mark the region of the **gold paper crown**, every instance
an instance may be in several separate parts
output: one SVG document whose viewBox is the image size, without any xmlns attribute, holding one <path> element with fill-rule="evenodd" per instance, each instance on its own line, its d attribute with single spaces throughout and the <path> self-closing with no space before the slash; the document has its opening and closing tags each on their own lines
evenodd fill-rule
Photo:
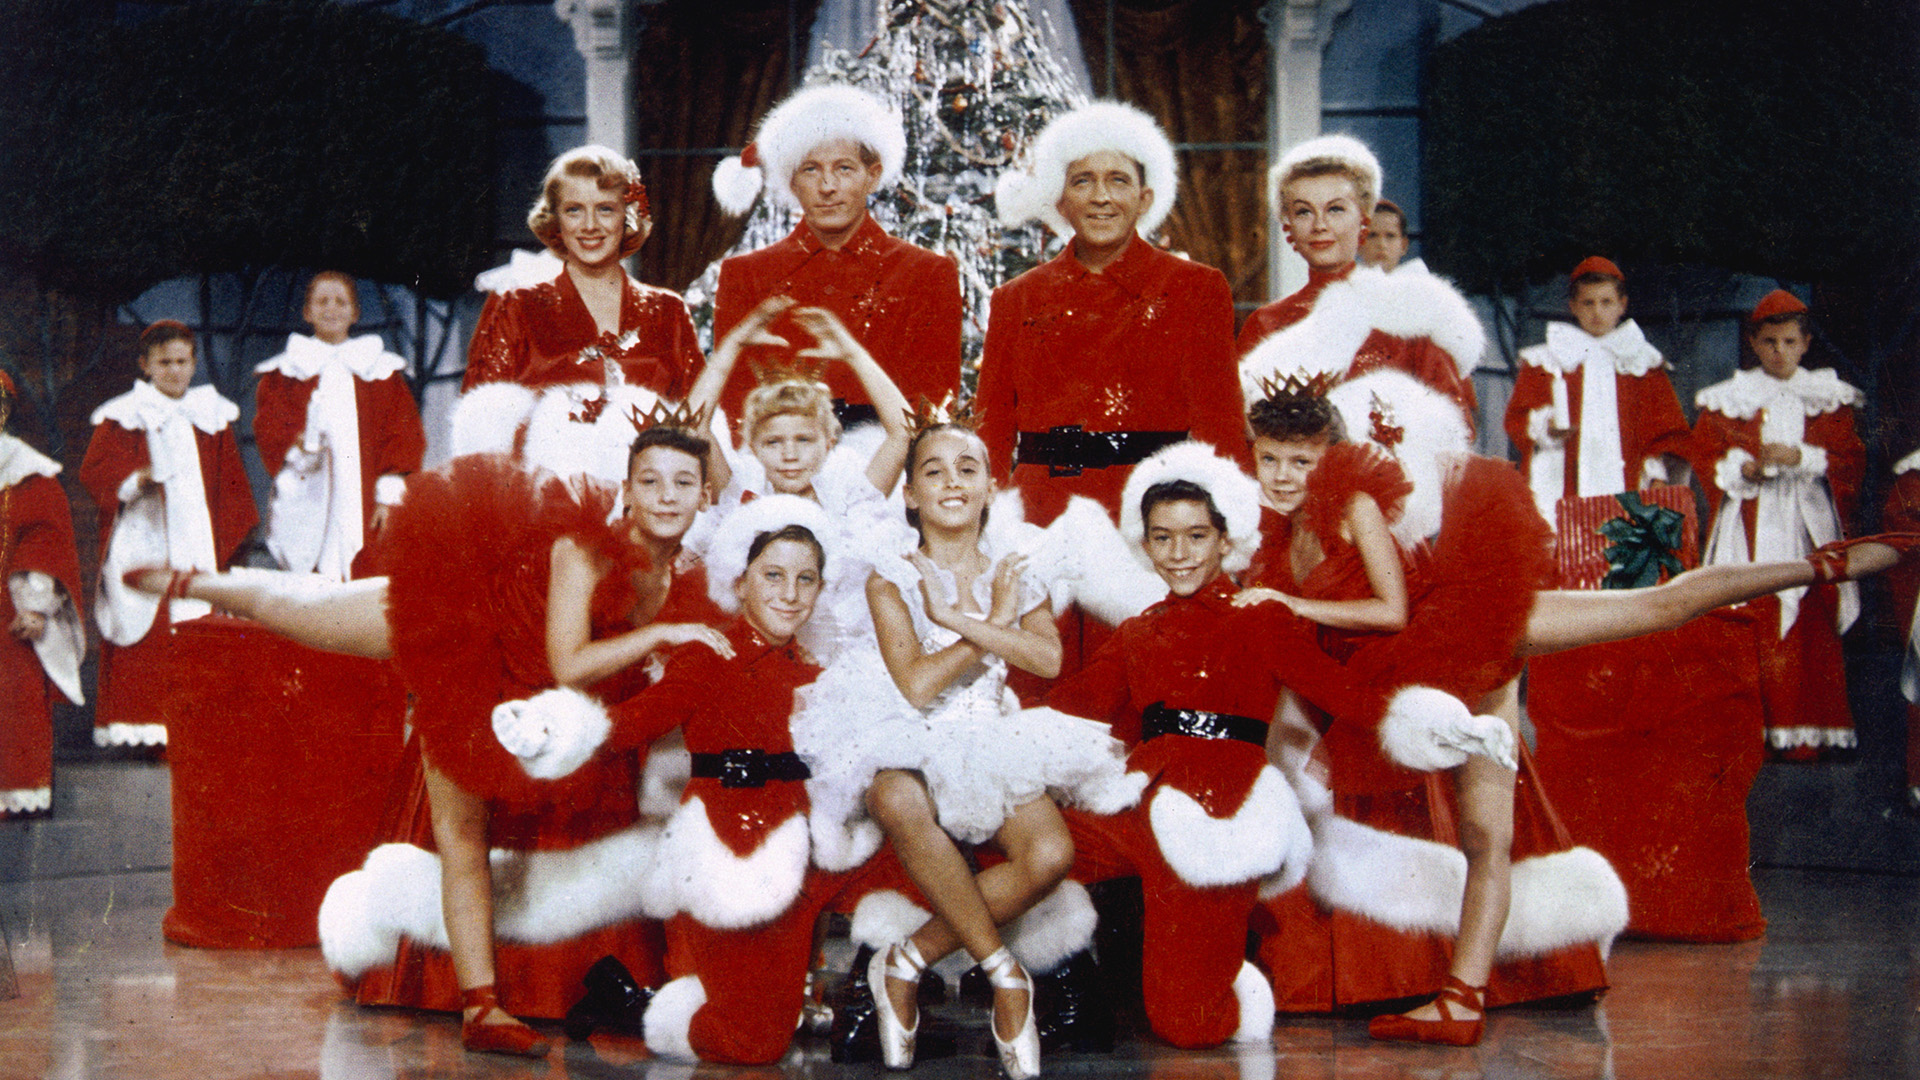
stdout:
<svg viewBox="0 0 1920 1080">
<path fill-rule="evenodd" d="M 918 395 L 916 404 L 903 412 L 911 439 L 931 428 L 950 425 L 964 428 L 970 431 L 977 430 L 981 414 L 973 412 L 970 402 L 963 406 L 955 406 L 955 395 L 949 391 L 937 404 L 924 395 Z"/>
<path fill-rule="evenodd" d="M 656 399 L 655 403 L 643 412 L 637 405 L 629 405 L 629 418 L 637 433 L 662 426 L 679 428 L 705 438 L 712 415 L 712 405 L 704 406 L 698 409 L 691 409 L 684 403 L 669 402 L 664 399 Z"/>
<path fill-rule="evenodd" d="M 793 381 L 825 383 L 824 374 L 829 362 L 826 358 L 806 356 L 797 351 L 781 358 L 764 362 L 750 361 L 750 366 L 759 385 L 764 386 L 780 382 Z"/>
<path fill-rule="evenodd" d="M 1269 374 L 1258 377 L 1258 386 L 1264 398 L 1275 403 L 1324 398 L 1340 381 L 1338 376 L 1329 372 L 1308 375 L 1298 370 L 1282 377 L 1275 374 Z"/>
</svg>

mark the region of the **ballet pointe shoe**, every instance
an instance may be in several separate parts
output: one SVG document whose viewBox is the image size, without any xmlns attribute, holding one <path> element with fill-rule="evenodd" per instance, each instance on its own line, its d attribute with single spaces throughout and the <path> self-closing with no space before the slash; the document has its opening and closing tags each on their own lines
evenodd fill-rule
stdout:
<svg viewBox="0 0 1920 1080">
<path fill-rule="evenodd" d="M 912 1027 L 904 1024 L 895 1010 L 886 983 L 888 978 L 912 984 L 916 995 L 920 977 L 927 965 L 917 948 L 909 938 L 874 954 L 868 964 L 867 974 L 869 991 L 873 1000 L 883 1063 L 890 1070 L 904 1070 L 912 1066 L 919 1023 L 918 1007 Z"/>
<path fill-rule="evenodd" d="M 1434 1001 L 1441 1018 L 1432 1020 L 1417 1019 L 1404 1014 L 1377 1016 L 1370 1021 L 1369 1034 L 1374 1040 L 1405 1041 L 1458 1046 L 1474 1046 L 1481 1040 L 1485 1025 L 1484 989 L 1469 986 L 1450 974 L 1444 987 Z M 1469 1019 L 1455 1018 L 1452 1008 L 1456 1006 L 1479 1014 Z"/>
<path fill-rule="evenodd" d="M 990 1024 L 1003 1072 L 1011 1080 L 1031 1080 L 1040 1074 L 1040 1040 L 1033 1009 L 1034 989 L 1033 980 L 1004 945 L 979 963 L 995 990 L 1021 990 L 1027 993 L 1027 1004 L 1020 1028 L 1011 1039 L 1001 1039 L 997 1023 Z"/>
<path fill-rule="evenodd" d="M 1849 553 L 1851 549 L 1864 544 L 1876 544 L 1892 548 L 1897 557 L 1895 565 L 1907 562 L 1920 555 L 1920 533 L 1898 532 L 1872 535 L 1834 541 L 1822 546 L 1806 556 L 1814 571 L 1816 585 L 1853 580 L 1881 571 L 1851 572 Z"/>
<path fill-rule="evenodd" d="M 190 583 L 199 573 L 198 569 L 178 570 L 162 566 L 144 566 L 129 570 L 122 574 L 122 582 L 128 587 L 138 591 L 160 596 L 168 600 L 185 598 Z M 165 584 L 158 588 L 151 587 L 148 582 L 152 575 L 166 575 Z"/>
<path fill-rule="evenodd" d="M 478 1009 L 471 1019 L 463 1019 L 461 1034 L 463 1046 L 469 1051 L 535 1058 L 547 1056 L 550 1044 L 524 1023 L 508 1015 L 499 1005 L 493 983 L 462 990 L 462 1010 Z M 507 1018 L 507 1022 L 487 1023 L 487 1018 L 496 1011 Z"/>
</svg>

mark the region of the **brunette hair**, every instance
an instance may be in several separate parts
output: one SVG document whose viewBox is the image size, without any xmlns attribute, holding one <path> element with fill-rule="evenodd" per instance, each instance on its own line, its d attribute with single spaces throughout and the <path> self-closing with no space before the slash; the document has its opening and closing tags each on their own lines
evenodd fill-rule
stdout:
<svg viewBox="0 0 1920 1080">
<path fill-rule="evenodd" d="M 739 429 L 742 441 L 750 447 L 755 431 L 762 422 L 774 416 L 793 415 L 811 418 L 818 422 L 829 443 L 837 442 L 842 432 L 841 424 L 833 412 L 831 392 L 825 384 L 809 379 L 791 378 L 763 384 L 751 391 L 744 400 Z"/>
<path fill-rule="evenodd" d="M 1343 419 L 1338 411 L 1327 398 L 1310 395 L 1259 398 L 1247 410 L 1247 421 L 1251 438 L 1268 438 L 1280 441 L 1324 439 L 1330 444 L 1345 442 L 1347 438 Z"/>
<path fill-rule="evenodd" d="M 941 432 L 953 432 L 972 438 L 979 442 L 982 453 L 982 463 L 984 467 L 991 468 L 984 443 L 973 428 L 961 423 L 944 422 L 930 425 L 914 434 L 910 441 L 903 476 L 903 484 L 911 481 L 912 474 L 918 460 L 921 446 L 930 435 Z M 908 508 L 905 512 L 906 522 L 924 539 L 921 529 L 919 510 Z M 989 510 L 983 508 L 979 524 L 984 528 Z"/>
<path fill-rule="evenodd" d="M 1150 514 L 1155 507 L 1164 503 L 1179 502 L 1194 502 L 1205 506 L 1212 525 L 1223 534 L 1228 533 L 1227 521 L 1207 489 L 1192 481 L 1184 479 L 1172 479 L 1153 484 L 1141 496 L 1141 518 L 1144 528 L 1150 529 Z"/>
<path fill-rule="evenodd" d="M 645 450 L 656 447 L 663 447 L 690 455 L 698 461 L 702 482 L 708 480 L 708 467 L 711 444 L 706 438 L 686 429 L 666 424 L 661 424 L 641 430 L 629 446 L 628 472 L 630 476 L 636 460 Z"/>
<path fill-rule="evenodd" d="M 644 204 L 627 197 L 630 190 L 637 185 L 644 191 L 639 169 L 632 161 L 603 146 L 589 145 L 564 152 L 552 162 L 542 182 L 539 195 L 527 215 L 528 228 L 551 250 L 564 256 L 558 216 L 560 183 L 566 177 L 593 180 L 601 191 L 619 191 L 624 201 L 624 227 L 619 254 L 623 258 L 638 251 L 646 239 L 650 216 L 641 213 Z"/>
<path fill-rule="evenodd" d="M 750 567 L 772 542 L 785 540 L 801 543 L 812 549 L 815 555 L 819 572 L 824 576 L 825 570 L 825 554 L 823 546 L 811 530 L 802 525 L 796 523 L 787 525 L 779 529 L 756 534 L 748 549 L 746 563 Z"/>
<path fill-rule="evenodd" d="M 1396 204 L 1387 198 L 1378 198 L 1375 203 L 1371 217 L 1377 218 L 1381 215 L 1391 215 L 1398 219 L 1402 234 L 1406 234 L 1407 226 L 1407 218 L 1405 212 Z"/>
<path fill-rule="evenodd" d="M 1570 299 L 1577 298 L 1582 287 L 1593 284 L 1604 283 L 1612 284 L 1615 288 L 1617 295 L 1624 299 L 1628 296 L 1624 278 L 1596 271 L 1590 271 L 1569 280 L 1568 295 Z"/>
</svg>

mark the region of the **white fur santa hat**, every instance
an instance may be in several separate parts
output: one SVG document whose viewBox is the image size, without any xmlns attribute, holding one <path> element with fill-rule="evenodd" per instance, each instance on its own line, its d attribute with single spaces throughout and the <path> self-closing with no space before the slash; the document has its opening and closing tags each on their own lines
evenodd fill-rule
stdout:
<svg viewBox="0 0 1920 1080">
<path fill-rule="evenodd" d="M 1153 204 L 1137 223 L 1137 232 L 1150 236 L 1169 216 L 1179 194 L 1177 166 L 1172 144 L 1156 122 L 1144 111 L 1121 102 L 1102 100 L 1086 104 L 1052 120 L 1030 146 L 1031 172 L 1014 169 L 1002 174 L 996 185 L 996 204 L 1001 222 L 1014 227 L 1031 220 L 1042 220 L 1060 237 L 1071 237 L 1073 230 L 1055 207 L 1064 191 L 1067 168 L 1072 162 L 1101 151 L 1114 151 L 1136 161 L 1143 167 L 1145 187 L 1154 191 Z"/>
<path fill-rule="evenodd" d="M 1225 519 L 1233 547 L 1223 560 L 1222 569 L 1231 574 L 1246 569 L 1259 544 L 1260 496 L 1258 483 L 1231 461 L 1218 456 L 1210 445 L 1196 440 L 1187 440 L 1160 450 L 1134 467 L 1122 492 L 1120 531 L 1139 561 L 1151 568 L 1151 560 L 1144 549 L 1145 525 L 1140 506 L 1143 495 L 1156 484 L 1177 480 L 1190 481 L 1209 493 L 1215 507 Z"/>
<path fill-rule="evenodd" d="M 809 152 L 826 141 L 845 138 L 866 146 L 879 156 L 883 171 L 879 187 L 885 188 L 899 180 L 906 151 L 906 138 L 901 116 L 876 96 L 847 84 L 823 83 L 800 89 L 768 112 L 740 156 L 723 159 L 713 173 L 712 186 L 721 208 L 734 215 L 746 214 L 764 187 L 775 201 L 790 208 L 797 206 L 787 182 Z"/>
<path fill-rule="evenodd" d="M 731 512 L 718 527 L 706 555 L 709 596 L 722 611 L 731 614 L 739 612 L 740 603 L 733 586 L 746 571 L 749 550 L 758 536 L 794 525 L 804 526 L 820 544 L 824 556 L 823 577 L 834 570 L 834 533 L 824 510 L 814 501 L 797 495 L 775 494 L 754 499 Z"/>
<path fill-rule="evenodd" d="M 1365 144 L 1348 135 L 1322 135 L 1302 142 L 1287 151 L 1269 170 L 1267 188 L 1270 209 L 1277 217 L 1280 212 L 1282 183 L 1291 173 L 1305 165 L 1334 164 L 1348 169 L 1361 179 L 1363 201 L 1371 206 L 1379 199 L 1383 184 L 1383 174 L 1377 158 Z"/>
</svg>

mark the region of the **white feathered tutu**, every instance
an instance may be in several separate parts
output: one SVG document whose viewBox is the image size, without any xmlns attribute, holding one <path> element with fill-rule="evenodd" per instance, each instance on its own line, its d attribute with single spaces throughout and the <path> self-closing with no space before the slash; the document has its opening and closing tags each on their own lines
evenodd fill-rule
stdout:
<svg viewBox="0 0 1920 1080">
<path fill-rule="evenodd" d="M 910 706 L 888 673 L 871 628 L 861 640 L 847 640 L 820 678 L 797 693 L 792 729 L 795 748 L 809 766 L 816 863 L 830 870 L 856 864 L 878 843 L 877 829 L 865 816 L 864 795 L 875 773 L 883 769 L 909 769 L 922 775 L 942 826 L 959 840 L 976 844 L 994 836 L 1010 811 L 1046 793 L 1063 803 L 1107 809 L 1138 795 L 1138 784 L 1125 779 L 1125 750 L 1105 725 L 1043 709 L 1023 711 L 1006 684 L 1006 660 L 993 655 L 972 667 L 924 708 Z M 955 643 L 960 635 L 931 623 L 926 614 L 919 572 L 902 556 L 916 547 L 917 537 L 901 516 L 883 527 L 884 536 L 869 537 L 874 570 L 897 586 L 908 607 L 920 646 L 931 653 Z M 1032 546 L 1042 533 L 1022 520 L 1017 496 L 1002 496 L 994 503 L 980 548 L 992 562 Z M 1022 582 L 1021 609 L 1028 612 L 1047 603 L 1047 591 L 1029 577 Z M 973 583 L 976 610 L 989 610 L 992 574 L 982 574 Z M 942 569 L 939 583 L 950 601 L 958 603 L 957 581 Z"/>
</svg>

